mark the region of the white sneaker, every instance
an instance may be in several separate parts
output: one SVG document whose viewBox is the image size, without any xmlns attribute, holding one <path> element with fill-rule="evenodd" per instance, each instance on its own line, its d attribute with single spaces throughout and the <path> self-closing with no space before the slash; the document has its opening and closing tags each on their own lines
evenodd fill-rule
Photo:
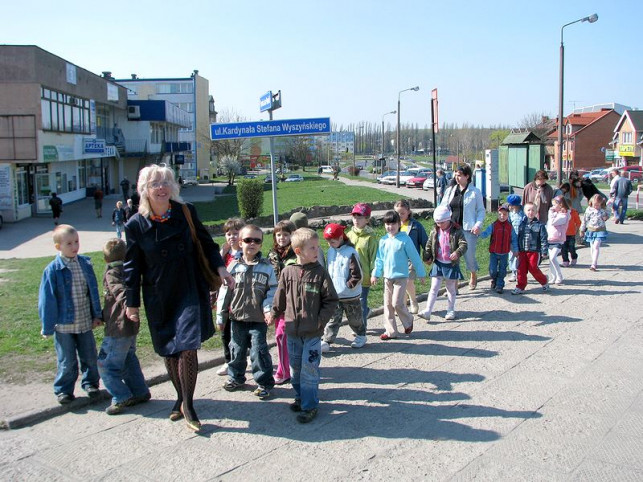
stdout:
<svg viewBox="0 0 643 482">
<path fill-rule="evenodd" d="M 352 348 L 360 348 L 364 346 L 366 344 L 367 338 L 366 336 L 361 336 L 357 335 L 351 345 Z"/>
<path fill-rule="evenodd" d="M 525 291 L 521 289 L 516 287 L 511 293 L 513 295 L 518 295 L 523 293 Z"/>
<path fill-rule="evenodd" d="M 330 351 L 330 344 L 324 341 L 322 341 L 321 344 L 321 351 L 322 353 L 326 353 Z"/>
<path fill-rule="evenodd" d="M 412 314 L 417 314 L 419 310 L 419 307 L 417 303 L 415 303 L 411 302 L 409 306 L 409 312 Z"/>
<path fill-rule="evenodd" d="M 445 318 L 445 320 L 455 320 L 456 318 L 455 312 L 453 311 L 447 311 Z"/>
<path fill-rule="evenodd" d="M 418 317 L 419 317 L 427 321 L 430 321 L 430 317 L 431 313 L 428 311 L 424 311 L 419 313 L 418 312 Z"/>
<path fill-rule="evenodd" d="M 229 364 L 225 363 L 216 371 L 216 374 L 220 376 L 223 376 L 227 375 L 228 371 L 228 365 Z"/>
<path fill-rule="evenodd" d="M 516 281 L 516 277 L 515 274 L 512 273 L 512 274 L 508 279 L 509 282 L 514 282 Z"/>
</svg>

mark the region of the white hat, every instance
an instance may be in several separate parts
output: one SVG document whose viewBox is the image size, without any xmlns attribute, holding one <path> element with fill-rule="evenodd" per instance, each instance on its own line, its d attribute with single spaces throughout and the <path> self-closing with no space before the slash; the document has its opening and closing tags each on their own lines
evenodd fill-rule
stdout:
<svg viewBox="0 0 643 482">
<path fill-rule="evenodd" d="M 452 214 L 449 208 L 444 206 L 439 206 L 434 210 L 433 215 L 434 221 L 438 223 L 446 221 L 451 219 L 451 214 Z"/>
</svg>

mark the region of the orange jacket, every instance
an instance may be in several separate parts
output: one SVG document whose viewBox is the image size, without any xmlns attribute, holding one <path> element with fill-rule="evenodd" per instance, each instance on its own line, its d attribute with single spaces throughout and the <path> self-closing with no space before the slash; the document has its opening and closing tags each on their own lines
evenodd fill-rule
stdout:
<svg viewBox="0 0 643 482">
<path fill-rule="evenodd" d="M 581 221 L 578 212 L 574 209 L 570 209 L 570 219 L 566 233 L 566 236 L 574 236 L 580 227 L 581 225 Z"/>
</svg>

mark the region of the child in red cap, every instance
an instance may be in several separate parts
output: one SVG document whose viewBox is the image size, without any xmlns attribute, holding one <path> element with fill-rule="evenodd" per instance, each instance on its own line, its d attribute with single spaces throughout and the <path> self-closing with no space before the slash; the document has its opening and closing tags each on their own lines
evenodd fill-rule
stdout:
<svg viewBox="0 0 643 482">
<path fill-rule="evenodd" d="M 366 342 L 366 330 L 363 320 L 361 304 L 361 282 L 363 276 L 358 254 L 344 232 L 345 227 L 339 224 L 331 223 L 326 226 L 323 234 L 330 247 L 327 253 L 327 269 L 339 298 L 339 302 L 332 318 L 325 328 L 321 344 L 322 353 L 329 352 L 331 344 L 335 341 L 345 311 L 349 325 L 355 334 L 355 338 L 351 345 L 354 348 L 362 348 Z"/>
</svg>

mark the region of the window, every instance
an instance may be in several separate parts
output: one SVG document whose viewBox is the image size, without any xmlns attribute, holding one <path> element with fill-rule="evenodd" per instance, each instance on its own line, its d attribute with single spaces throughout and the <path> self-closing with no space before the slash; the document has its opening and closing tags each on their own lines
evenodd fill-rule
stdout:
<svg viewBox="0 0 643 482">
<path fill-rule="evenodd" d="M 190 113 L 194 112 L 194 103 L 190 102 L 188 103 L 177 103 L 176 105 L 181 109 L 187 112 L 191 112 Z"/>
<path fill-rule="evenodd" d="M 186 94 L 193 93 L 193 82 L 175 82 L 173 83 L 162 83 L 156 84 L 156 94 Z"/>
<path fill-rule="evenodd" d="M 632 144 L 632 132 L 622 132 L 621 135 L 621 143 L 624 144 Z"/>
<path fill-rule="evenodd" d="M 158 123 L 150 123 L 150 140 L 152 144 L 159 144 L 163 142 L 164 138 L 164 133 L 162 125 Z"/>
<path fill-rule="evenodd" d="M 16 175 L 17 197 L 18 205 L 22 205 L 29 204 L 29 198 L 27 177 L 27 173 L 25 168 L 16 168 Z"/>
<path fill-rule="evenodd" d="M 90 123 L 89 100 L 65 94 L 59 93 L 43 87 L 41 90 L 41 103 L 42 129 L 47 130 L 82 133 L 90 134 Z"/>
</svg>

